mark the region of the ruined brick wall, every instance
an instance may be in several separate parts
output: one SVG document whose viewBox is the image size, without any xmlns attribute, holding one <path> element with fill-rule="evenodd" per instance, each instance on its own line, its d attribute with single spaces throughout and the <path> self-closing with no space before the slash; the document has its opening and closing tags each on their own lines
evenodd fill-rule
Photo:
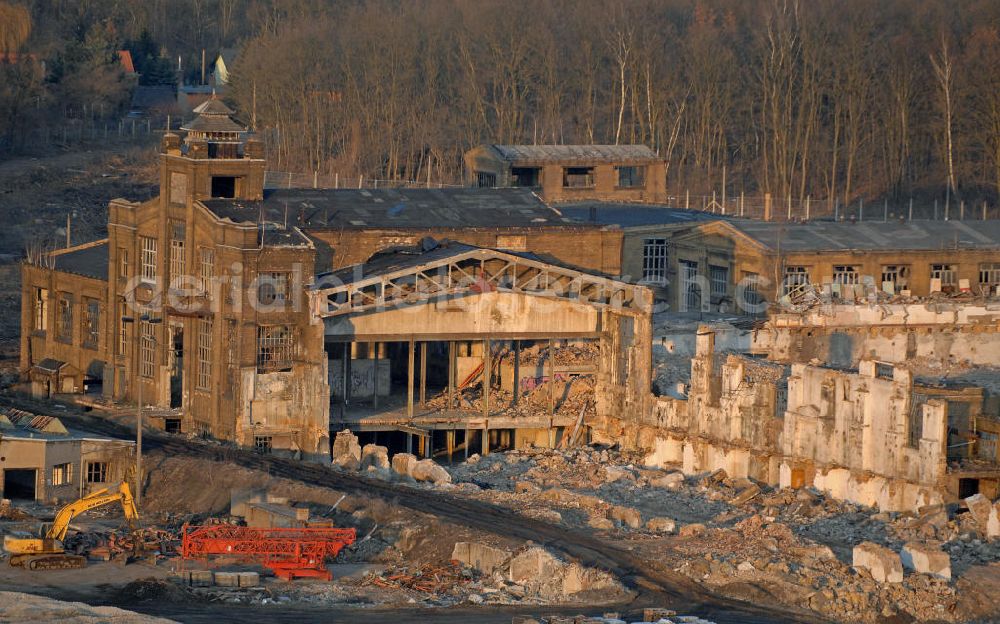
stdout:
<svg viewBox="0 0 1000 624">
<path fill-rule="evenodd" d="M 307 234 L 332 248 L 332 265 L 322 270 L 333 270 L 362 263 L 378 252 L 395 247 L 417 246 L 425 236 L 440 241 L 446 239 L 476 246 L 512 251 L 528 251 L 578 269 L 615 276 L 621 272 L 621 255 L 622 233 L 618 229 L 593 226 L 581 227 L 497 228 L 427 229 L 423 230 L 401 229 L 350 229 L 338 230 L 310 229 Z"/>
<path fill-rule="evenodd" d="M 102 280 L 25 263 L 21 267 L 21 307 L 20 370 L 23 377 L 28 377 L 31 366 L 46 358 L 52 358 L 67 363 L 73 369 L 72 380 L 76 392 L 82 392 L 84 376 L 100 377 L 103 373 L 105 355 L 109 342 L 109 336 L 105 329 L 109 311 L 106 304 L 108 283 Z M 97 302 L 101 329 L 96 343 L 91 342 L 85 334 L 85 316 L 89 302 Z M 59 299 L 66 295 L 70 301 L 72 315 L 71 334 L 63 337 L 59 330 Z M 45 330 L 35 327 L 35 307 L 38 289 L 47 290 L 46 325 Z"/>
</svg>

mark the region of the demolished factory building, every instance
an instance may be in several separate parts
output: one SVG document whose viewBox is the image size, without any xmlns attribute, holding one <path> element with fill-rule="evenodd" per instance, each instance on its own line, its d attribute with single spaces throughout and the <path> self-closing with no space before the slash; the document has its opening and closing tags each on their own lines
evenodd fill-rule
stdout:
<svg viewBox="0 0 1000 624">
<path fill-rule="evenodd" d="M 368 442 L 429 457 L 450 458 L 501 449 L 600 441 L 647 453 L 651 463 L 675 462 L 691 473 L 717 470 L 781 486 L 815 486 L 841 498 L 888 509 L 909 509 L 976 493 L 997 495 L 1000 403 L 990 381 L 999 362 L 996 288 L 1000 282 L 1000 231 L 997 222 L 769 223 L 637 203 L 665 201 L 657 160 L 649 150 L 492 146 L 468 154 L 467 169 L 490 175 L 453 189 L 264 189 L 264 146 L 214 97 L 198 107 L 183 136 L 166 133 L 160 147 L 160 196 L 145 202 L 111 201 L 107 239 L 31 258 L 22 268 L 21 376 L 37 396 L 65 395 L 100 410 L 142 403 L 150 424 L 169 431 L 204 434 L 262 451 L 328 460 L 333 432 L 349 429 Z M 683 311 L 741 314 L 740 300 L 759 306 L 748 313 L 752 334 L 741 353 L 720 352 L 710 327 L 699 329 L 689 388 L 658 397 L 653 388 L 653 306 Z"/>
</svg>

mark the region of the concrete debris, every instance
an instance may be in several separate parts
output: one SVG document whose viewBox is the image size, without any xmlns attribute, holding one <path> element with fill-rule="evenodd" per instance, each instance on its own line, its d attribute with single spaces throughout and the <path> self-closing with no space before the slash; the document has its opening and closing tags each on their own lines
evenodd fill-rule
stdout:
<svg viewBox="0 0 1000 624">
<path fill-rule="evenodd" d="M 334 462 L 343 467 L 345 465 L 339 461 L 341 458 L 352 457 L 360 464 L 362 456 L 362 449 L 359 443 L 359 438 L 347 429 L 345 429 L 337 433 L 332 446 L 332 455 Z"/>
<path fill-rule="evenodd" d="M 682 537 L 697 537 L 703 535 L 707 530 L 704 524 L 698 523 L 693 523 L 681 527 L 678 534 Z"/>
<path fill-rule="evenodd" d="M 730 505 L 737 506 L 743 505 L 760 494 L 761 490 L 759 486 L 751 484 L 740 492 L 737 496 L 729 501 Z"/>
<path fill-rule="evenodd" d="M 379 469 L 390 469 L 390 463 L 388 457 L 388 451 L 387 447 L 373 444 L 366 444 L 362 449 L 361 460 L 360 462 L 362 470 L 372 467 Z"/>
<path fill-rule="evenodd" d="M 620 506 L 613 506 L 608 513 L 609 518 L 624 525 L 632 529 L 639 529 L 642 525 L 642 521 L 641 514 L 636 510 L 631 508 Z"/>
<path fill-rule="evenodd" d="M 408 453 L 398 453 L 393 456 L 391 464 L 393 472 L 400 476 L 409 477 L 413 478 L 413 468 L 419 460 L 415 455 Z"/>
<path fill-rule="evenodd" d="M 865 542 L 854 547 L 853 552 L 853 566 L 858 569 L 866 569 L 877 583 L 901 583 L 903 579 L 903 571 L 900 557 L 893 551 L 880 545 L 869 542 Z"/>
<path fill-rule="evenodd" d="M 987 528 L 992 506 L 991 501 L 980 493 L 978 493 L 970 497 L 966 498 L 962 501 L 964 505 L 969 511 L 969 513 L 980 529 L 985 532 Z"/>
<path fill-rule="evenodd" d="M 473 542 L 457 542 L 454 547 L 451 558 L 456 561 L 477 571 L 486 574 L 491 574 L 511 559 L 511 552 L 507 550 L 496 548 Z"/>
<path fill-rule="evenodd" d="M 448 484 L 452 482 L 452 478 L 447 470 L 430 459 L 416 461 L 411 470 L 411 475 L 417 482 L 430 482 L 436 485 Z"/>
<path fill-rule="evenodd" d="M 674 533 L 676 528 L 676 523 L 673 519 L 665 517 L 656 517 L 648 520 L 646 524 L 646 528 L 651 531 L 657 533 Z"/>
<path fill-rule="evenodd" d="M 993 539 L 1000 538 L 1000 499 L 994 503 L 990 511 L 988 518 L 986 531 L 988 538 Z"/>
<path fill-rule="evenodd" d="M 650 480 L 649 482 L 651 486 L 669 489 L 674 489 L 683 484 L 684 480 L 683 474 L 679 472 L 674 472 Z"/>
<path fill-rule="evenodd" d="M 929 574 L 947 580 L 952 579 L 951 564 L 949 555 L 941 550 L 939 546 L 935 545 L 910 542 L 905 545 L 900 554 L 901 561 L 903 566 L 918 573 Z"/>
</svg>

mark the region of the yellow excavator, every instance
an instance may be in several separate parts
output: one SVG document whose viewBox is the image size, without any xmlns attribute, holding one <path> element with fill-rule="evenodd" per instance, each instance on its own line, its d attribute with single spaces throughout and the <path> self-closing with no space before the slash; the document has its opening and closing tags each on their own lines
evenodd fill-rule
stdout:
<svg viewBox="0 0 1000 624">
<path fill-rule="evenodd" d="M 35 570 L 84 568 L 88 560 L 83 556 L 66 553 L 63 544 L 70 522 L 77 516 L 89 510 L 120 501 L 129 525 L 134 531 L 137 527 L 138 513 L 128 482 L 121 482 L 114 493 L 109 489 L 99 490 L 61 508 L 50 525 L 43 524 L 39 531 L 40 537 L 18 537 L 10 535 L 4 535 L 4 549 L 9 555 L 9 566 L 20 567 Z"/>
</svg>

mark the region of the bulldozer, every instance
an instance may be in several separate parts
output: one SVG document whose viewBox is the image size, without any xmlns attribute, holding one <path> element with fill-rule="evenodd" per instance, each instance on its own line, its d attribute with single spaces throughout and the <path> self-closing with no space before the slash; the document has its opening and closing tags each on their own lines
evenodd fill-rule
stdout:
<svg viewBox="0 0 1000 624">
<path fill-rule="evenodd" d="M 86 557 L 65 552 L 63 544 L 70 522 L 79 515 L 91 509 L 118 502 L 122 505 L 127 522 L 132 530 L 137 529 L 138 513 L 132 494 L 127 482 L 121 482 L 113 493 L 110 488 L 96 491 L 61 508 L 51 524 L 43 523 L 39 530 L 39 537 L 19 537 L 11 535 L 4 535 L 4 549 L 9 555 L 9 565 L 15 567 L 24 567 L 31 570 L 68 569 L 76 569 L 85 567 L 87 563 Z"/>
</svg>

